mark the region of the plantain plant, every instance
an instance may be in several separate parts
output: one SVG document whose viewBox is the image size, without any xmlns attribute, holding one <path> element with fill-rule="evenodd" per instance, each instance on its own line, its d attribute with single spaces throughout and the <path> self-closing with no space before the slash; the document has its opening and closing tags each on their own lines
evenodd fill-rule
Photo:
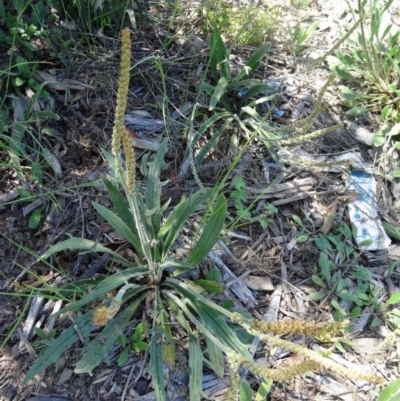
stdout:
<svg viewBox="0 0 400 401">
<path fill-rule="evenodd" d="M 358 377 L 375 382 L 383 381 L 379 376 L 366 372 L 356 372 L 343 368 L 324 357 L 303 347 L 266 334 L 271 332 L 310 335 L 326 335 L 343 329 L 344 323 L 323 323 L 305 322 L 265 323 L 243 317 L 226 309 L 213 300 L 210 294 L 222 291 L 222 285 L 214 280 L 216 275 L 209 275 L 203 280 L 192 280 L 188 273 L 205 258 L 220 237 L 227 211 L 225 196 L 214 197 L 211 190 L 201 190 L 184 199 L 172 209 L 165 221 L 163 216 L 167 211 L 168 203 L 161 205 L 161 189 L 163 184 L 159 178 L 167 145 L 166 139 L 161 143 L 156 156 L 149 166 L 146 188 L 141 189 L 135 179 L 135 157 L 128 133 L 123 123 L 123 116 L 126 108 L 130 63 L 130 40 L 129 29 L 124 29 L 122 35 L 122 50 L 121 69 L 112 145 L 112 154 L 104 153 L 114 172 L 113 178 L 103 177 L 103 182 L 113 203 L 113 211 L 97 203 L 92 203 L 95 209 L 132 247 L 137 255 L 137 263 L 133 263 L 110 249 L 93 241 L 80 238 L 70 238 L 51 247 L 41 258 L 46 259 L 55 253 L 69 249 L 77 249 L 87 252 L 107 253 L 113 258 L 115 272 L 97 282 L 90 293 L 82 292 L 79 300 L 72 296 L 66 306 L 54 315 L 59 317 L 74 313 L 74 324 L 46 343 L 47 347 L 34 363 L 25 377 L 26 382 L 55 362 L 78 341 L 83 342 L 80 358 L 75 367 L 75 373 L 90 373 L 107 357 L 110 350 L 126 333 L 127 327 L 134 315 L 142 306 L 148 323 L 150 364 L 149 368 L 157 401 L 166 400 L 165 381 L 166 366 L 172 371 L 175 364 L 174 335 L 171 322 L 177 322 L 187 332 L 189 360 L 189 384 L 190 400 L 199 401 L 202 397 L 203 364 L 207 364 L 220 378 L 225 372 L 225 356 L 231 371 L 231 382 L 225 400 L 235 399 L 240 380 L 238 371 L 241 364 L 257 375 L 274 380 L 284 380 L 300 373 L 322 367 L 327 367 L 350 377 Z M 248 351 L 248 346 L 239 340 L 235 325 L 240 325 L 253 335 L 259 335 L 263 341 L 292 350 L 305 356 L 305 361 L 285 369 L 266 369 L 253 362 Z M 200 205 L 214 198 L 214 202 L 193 246 L 185 258 L 174 257 L 172 249 L 185 223 Z M 125 167 L 121 166 L 120 157 L 121 145 L 124 150 L 126 162 Z M 74 288 L 84 288 L 78 281 Z M 95 336 L 88 336 L 96 328 Z M 102 303 L 94 307 L 100 298 Z M 141 343 L 145 336 L 140 336 Z M 141 332 L 140 327 L 135 332 Z"/>
</svg>

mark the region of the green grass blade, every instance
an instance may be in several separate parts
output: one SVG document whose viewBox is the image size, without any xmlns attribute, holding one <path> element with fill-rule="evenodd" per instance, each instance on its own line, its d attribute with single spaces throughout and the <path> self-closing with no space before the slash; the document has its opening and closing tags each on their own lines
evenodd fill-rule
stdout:
<svg viewBox="0 0 400 401">
<path fill-rule="evenodd" d="M 214 210 L 209 218 L 207 223 L 203 230 L 202 234 L 190 253 L 187 259 L 187 263 L 191 264 L 195 266 L 201 262 L 207 255 L 209 253 L 220 238 L 220 234 L 227 214 L 227 205 L 225 197 L 221 194 Z"/>
<path fill-rule="evenodd" d="M 92 205 L 101 216 L 113 227 L 116 232 L 133 245 L 136 251 L 140 257 L 143 257 L 143 251 L 139 239 L 134 232 L 131 231 L 131 230 L 119 216 L 107 208 L 95 202 L 92 202 Z"/>
<path fill-rule="evenodd" d="M 189 334 L 189 367 L 188 365 L 189 372 L 189 387 L 190 401 L 201 401 L 202 397 L 202 391 L 203 369 L 203 353 L 200 345 L 198 336 L 194 334 Z"/>
<path fill-rule="evenodd" d="M 109 351 L 116 341 L 117 337 L 123 334 L 125 328 L 131 319 L 132 316 L 147 296 L 147 292 L 139 297 L 131 304 L 112 319 L 110 320 L 104 328 L 88 346 L 83 356 L 76 365 L 74 372 L 77 373 L 87 373 L 91 374 L 94 368 L 98 366 L 103 359 L 107 356 Z"/>
</svg>

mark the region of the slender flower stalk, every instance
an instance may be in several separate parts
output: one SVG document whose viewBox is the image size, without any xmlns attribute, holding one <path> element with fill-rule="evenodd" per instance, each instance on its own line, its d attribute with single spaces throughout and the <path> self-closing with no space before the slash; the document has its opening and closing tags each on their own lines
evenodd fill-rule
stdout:
<svg viewBox="0 0 400 401">
<path fill-rule="evenodd" d="M 112 140 L 112 153 L 119 166 L 119 162 L 118 162 L 120 153 L 121 141 L 124 145 L 124 148 L 126 155 L 129 151 L 129 159 L 130 167 L 132 167 L 132 159 L 131 159 L 133 152 L 132 145 L 129 139 L 129 135 L 124 125 L 124 116 L 126 109 L 130 75 L 131 51 L 131 44 L 129 28 L 125 28 L 122 32 L 121 39 L 121 57 L 120 72 L 117 97 Z M 130 153 L 128 147 L 132 151 Z M 132 181 L 132 177 L 128 178 Z M 129 142 L 130 146 L 127 146 Z M 134 159 L 133 161 L 133 167 L 134 165 Z"/>
</svg>

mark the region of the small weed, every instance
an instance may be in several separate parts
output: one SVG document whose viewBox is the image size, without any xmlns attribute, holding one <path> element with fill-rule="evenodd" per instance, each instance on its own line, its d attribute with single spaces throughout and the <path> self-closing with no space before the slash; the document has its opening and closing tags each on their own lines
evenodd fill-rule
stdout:
<svg viewBox="0 0 400 401">
<path fill-rule="evenodd" d="M 130 350 L 132 350 L 137 353 L 148 350 L 149 346 L 147 342 L 143 341 L 147 335 L 147 322 L 143 321 L 143 322 L 138 323 L 130 339 L 123 335 L 121 335 L 116 339 L 116 343 L 121 345 L 123 348 L 118 359 L 118 366 L 123 366 L 128 358 Z"/>
<path fill-rule="evenodd" d="M 234 201 L 235 208 L 239 219 L 249 220 L 251 219 L 251 215 L 248 209 L 243 205 L 247 202 L 247 198 L 246 185 L 242 177 L 236 176 L 233 181 L 233 186 L 234 184 L 235 190 L 231 192 L 231 196 Z"/>
<path fill-rule="evenodd" d="M 259 46 L 269 38 L 273 38 L 274 34 L 277 30 L 277 21 L 280 15 L 280 9 L 276 8 L 267 12 L 259 7 L 248 7 L 242 8 L 239 6 L 232 7 L 227 5 L 225 0 L 220 0 L 212 2 L 206 2 L 203 10 L 204 18 L 204 25 L 203 29 L 205 33 L 213 32 L 214 27 L 218 27 L 221 33 L 229 40 L 233 40 L 237 43 L 252 46 Z"/>
<path fill-rule="evenodd" d="M 291 53 L 295 56 L 301 55 L 304 50 L 304 45 L 310 38 L 318 27 L 318 21 L 314 21 L 312 24 L 305 28 L 303 28 L 299 20 L 293 28 L 288 23 L 287 27 L 287 33 L 288 31 L 287 37 Z"/>
<path fill-rule="evenodd" d="M 311 294 L 310 297 L 314 301 L 331 298 L 331 305 L 335 310 L 334 314 L 335 319 L 342 319 L 348 316 L 355 318 L 360 315 L 362 307 L 372 305 L 377 312 L 381 311 L 379 304 L 379 287 L 371 282 L 371 272 L 366 268 L 357 263 L 360 255 L 356 250 L 354 237 L 350 228 L 346 225 L 342 225 L 335 233 L 331 233 L 326 236 L 320 234 L 314 241 L 320 252 L 318 266 L 314 267 L 314 273 L 311 277 L 313 281 L 320 289 L 316 292 Z M 373 326 L 379 323 L 379 318 L 375 317 L 371 323 Z M 337 300 L 347 301 L 346 310 Z M 349 305 L 353 305 L 351 310 Z"/>
<path fill-rule="evenodd" d="M 400 71 L 400 49 L 398 45 L 400 38 L 400 30 L 393 34 L 393 25 L 386 26 L 384 30 L 382 20 L 384 14 L 395 0 L 388 0 L 382 8 L 377 0 L 373 1 L 368 10 L 365 1 L 358 0 L 358 8 L 360 15 L 365 18 L 361 22 L 360 28 L 347 40 L 348 48 L 344 50 L 336 51 L 335 55 L 327 58 L 330 68 L 347 85 L 339 86 L 343 103 L 350 108 L 346 114 L 353 116 L 359 116 L 369 111 L 380 113 L 383 120 L 389 122 L 400 122 L 400 104 L 398 100 L 400 93 L 398 78 Z M 368 26 L 364 22 L 369 15 Z"/>
<path fill-rule="evenodd" d="M 308 7 L 312 2 L 312 0 L 291 0 L 291 4 L 296 8 L 300 10 L 302 10 Z"/>
<path fill-rule="evenodd" d="M 233 199 L 237 217 L 234 222 L 230 225 L 230 229 L 233 229 L 233 226 L 237 227 L 236 222 L 243 220 L 252 223 L 258 222 L 263 228 L 267 227 L 269 222 L 268 217 L 269 215 L 277 213 L 279 210 L 269 203 L 265 203 L 263 206 L 264 213 L 260 212 L 256 213 L 252 212 L 252 209 L 256 202 L 257 201 L 252 202 L 250 206 L 246 206 L 247 200 L 248 202 L 248 197 L 246 189 L 246 185 L 242 177 L 236 176 L 232 182 L 235 189 L 231 193 L 231 199 Z"/>
<path fill-rule="evenodd" d="M 32 343 L 33 347 L 40 349 L 39 356 L 44 354 L 51 342 L 55 338 L 56 334 L 56 330 L 52 329 L 48 332 L 46 332 L 40 328 L 37 327 L 34 329 L 36 334 L 40 339 Z"/>
</svg>

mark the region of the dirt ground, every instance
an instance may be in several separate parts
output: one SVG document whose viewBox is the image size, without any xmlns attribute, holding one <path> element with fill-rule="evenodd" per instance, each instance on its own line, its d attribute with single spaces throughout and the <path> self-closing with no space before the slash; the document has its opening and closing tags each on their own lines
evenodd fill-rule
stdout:
<svg viewBox="0 0 400 401">
<path fill-rule="evenodd" d="M 79 348 L 61 358 L 58 368 L 49 368 L 29 383 L 22 384 L 23 377 L 35 359 L 37 350 L 31 348 L 38 336 L 24 336 L 32 300 L 24 284 L 39 285 L 30 272 L 53 284 L 61 282 L 66 274 L 71 281 L 107 273 L 107 260 L 96 255 L 65 251 L 57 260 L 58 266 L 36 262 L 35 256 L 69 235 L 95 240 L 129 254 L 121 240 L 90 206 L 93 200 L 109 206 L 105 190 L 99 183 L 92 185 L 108 168 L 100 149 L 110 149 L 118 73 L 119 39 L 106 34 L 98 37 L 97 48 L 90 52 L 77 39 L 76 60 L 53 66 L 59 79 L 72 79 L 76 84 L 69 94 L 54 87 L 49 90 L 54 101 L 51 109 L 60 116 L 60 121 L 50 123 L 54 136 L 42 136 L 44 145 L 59 161 L 43 171 L 43 186 L 24 183 L 18 175 L 3 168 L 0 173 L 0 290 L 10 296 L 0 295 L 0 341 L 8 343 L 0 351 L 0 401 L 60 401 L 153 400 L 151 379 L 147 371 L 148 353 L 131 354 L 123 367 L 117 367 L 118 347 L 114 349 L 107 362 L 96 368 L 93 376 L 73 372 Z M 301 189 L 286 193 L 285 197 L 303 195 L 283 203 L 278 193 L 269 199 L 279 210 L 265 230 L 258 224 L 248 224 L 228 234 L 226 249 L 221 249 L 222 260 L 238 278 L 246 272 L 251 277 L 244 283 L 251 289 L 255 301 L 242 306 L 258 319 L 271 312 L 273 300 L 279 299 L 275 312 L 277 321 L 286 317 L 320 321 L 330 319 L 332 307 L 329 301 L 316 303 L 309 300 L 308 295 L 315 291 L 315 285 L 310 279 L 318 262 L 319 251 L 311 241 L 295 242 L 302 229 L 293 223 L 291 216 L 305 214 L 311 217 L 316 229 L 320 229 L 331 206 L 345 190 L 346 169 L 332 172 L 299 166 L 289 158 L 280 183 L 295 183 Z M 325 52 L 337 41 L 344 26 L 353 22 L 345 0 L 319 0 L 306 9 L 282 8 L 283 21 L 293 22 L 300 18 L 307 24 L 315 20 L 320 21 L 318 30 L 307 44 L 311 50 L 298 57 L 291 56 L 282 41 L 268 38 L 274 46 L 256 73 L 262 79 L 285 77 L 288 89 L 278 105 L 283 114 L 274 123 L 286 124 L 311 114 L 316 97 L 330 74 L 325 65 L 300 74 L 317 56 L 317 51 Z M 132 64 L 161 53 L 171 114 L 196 99 L 196 71 L 207 63 L 208 45 L 194 28 L 192 34 L 200 40 L 196 51 L 187 41 L 176 38 L 177 30 L 168 28 L 166 15 L 161 26 L 144 22 L 132 36 Z M 362 369 L 366 362 L 389 382 L 399 376 L 400 348 L 389 345 L 369 360 L 372 350 L 391 333 L 383 321 L 372 328 L 373 309 L 365 307 L 351 337 L 355 344 L 343 354 L 329 344 L 321 346 L 333 352 L 333 358 L 344 366 Z M 272 386 L 268 400 L 374 400 L 376 396 L 374 385 L 322 372 L 311 377 L 303 376 Z M 311 154 L 336 154 L 359 151 L 366 163 L 373 164 L 371 148 L 357 140 L 341 105 L 337 91 L 333 85 L 323 99 L 330 105 L 314 122 L 314 130 L 341 123 L 345 125 L 326 136 L 303 143 L 298 148 Z M 141 115 L 148 119 L 146 127 L 158 127 L 145 132 L 146 138 L 159 141 L 165 134 L 162 112 L 162 82 L 153 63 L 145 62 L 132 71 L 134 85 L 130 88 L 128 113 L 131 117 Z M 233 173 L 245 178 L 250 200 L 277 177 L 280 172 L 260 143 L 253 143 Z M 365 252 L 358 262 L 367 267 L 382 288 L 382 300 L 398 290 L 399 272 L 387 280 L 388 265 L 398 258 L 396 244 L 387 252 Z M 184 338 L 177 342 L 179 359 L 177 369 L 170 375 L 169 400 L 185 400 L 187 376 Z M 397 199 L 392 185 L 377 176 L 380 217 L 392 221 L 398 219 Z M 165 177 L 177 176 L 185 146 L 177 129 L 171 129 Z M 222 157 L 214 156 L 198 171 L 202 182 L 212 187 L 218 174 L 233 160 L 221 151 Z M 163 198 L 175 201 L 193 190 L 195 183 L 190 175 L 180 178 L 178 187 L 171 183 L 164 188 Z M 40 299 L 37 316 L 42 328 L 47 324 L 56 302 Z M 231 60 L 234 65 L 242 65 L 254 49 L 247 46 L 234 46 Z M 29 228 L 30 212 L 39 205 L 42 210 L 42 222 L 36 229 Z M 276 355 L 265 356 L 265 352 L 257 352 L 255 358 L 266 363 L 287 357 L 281 349 Z M 338 204 L 335 225 L 346 220 L 346 200 Z M 374 116 L 367 116 L 364 121 L 356 122 L 373 133 L 377 126 Z M 38 197 L 21 201 L 20 190 L 28 186 Z M 44 61 L 53 62 L 49 49 L 43 47 L 38 54 Z M 213 378 L 210 374 L 205 380 L 217 392 Z M 61 57 L 68 61 L 68 54 L 60 50 Z M 33 132 L 39 132 L 42 127 L 32 126 Z M 54 326 L 59 330 L 71 322 Z M 309 345 L 318 350 L 321 344 Z M 251 375 L 247 380 L 256 383 Z M 137 149 L 139 159 L 142 151 Z"/>
</svg>

